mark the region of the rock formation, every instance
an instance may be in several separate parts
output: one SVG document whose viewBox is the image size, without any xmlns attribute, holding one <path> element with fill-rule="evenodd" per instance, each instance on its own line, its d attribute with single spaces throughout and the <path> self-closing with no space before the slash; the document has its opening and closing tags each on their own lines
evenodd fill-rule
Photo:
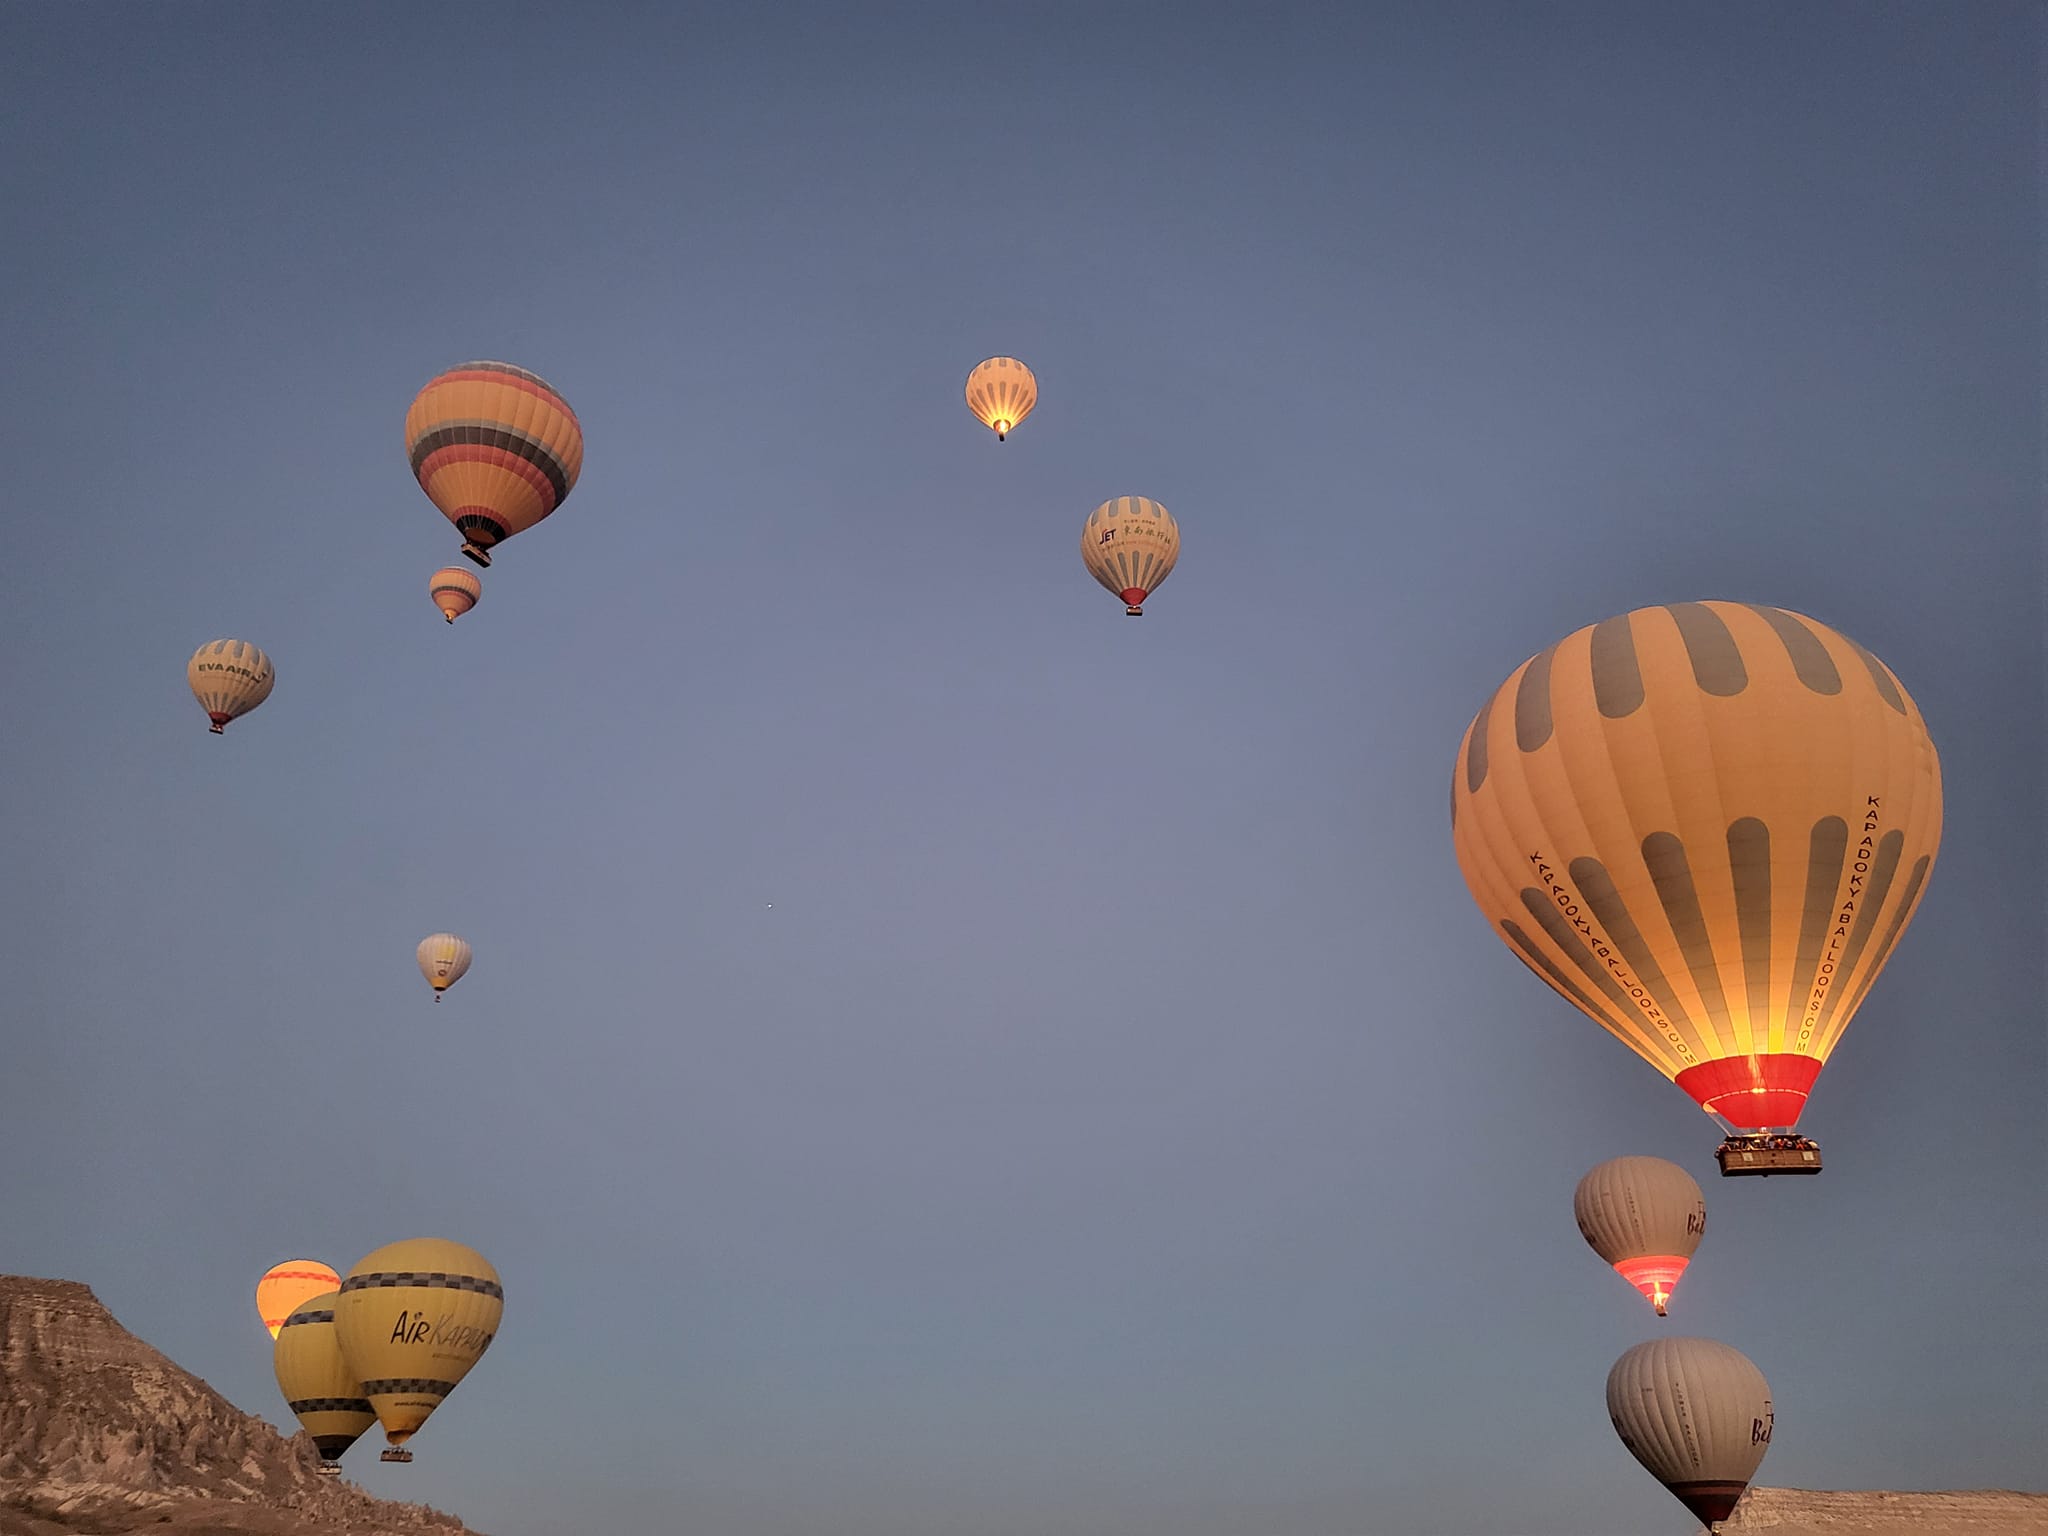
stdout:
<svg viewBox="0 0 2048 1536">
<path fill-rule="evenodd" d="M 0 1536 L 56 1536 L 60 1533 L 151 1531 L 177 1536 L 241 1533 L 253 1536 L 469 1536 L 460 1521 L 426 1507 L 376 1500 L 338 1479 L 320 1476 L 318 1457 L 303 1433 L 287 1438 L 263 1421 L 240 1412 L 221 1395 L 124 1329 L 86 1286 L 74 1282 L 0 1275 Z"/>
<path fill-rule="evenodd" d="M 1902 1491 L 1821 1491 L 1752 1487 L 1722 1528 L 1726 1536 L 2048 1536 L 2048 1494 L 1999 1491 L 1910 1492 Z"/>
</svg>

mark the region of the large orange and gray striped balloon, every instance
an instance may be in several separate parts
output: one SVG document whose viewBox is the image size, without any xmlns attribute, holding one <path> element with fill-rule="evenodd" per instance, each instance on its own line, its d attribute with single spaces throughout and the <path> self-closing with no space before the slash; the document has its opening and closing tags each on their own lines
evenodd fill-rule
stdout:
<svg viewBox="0 0 2048 1536">
<path fill-rule="evenodd" d="M 222 734 L 226 724 L 258 707 L 270 694 L 274 685 L 274 667 L 259 648 L 241 640 L 223 639 L 202 645 L 188 661 L 188 686 L 209 716 L 211 733 Z"/>
<path fill-rule="evenodd" d="M 1177 524 L 1166 508 L 1149 498 L 1131 496 L 1112 499 L 1099 505 L 1085 521 L 1080 547 L 1087 568 L 1101 585 L 1124 600 L 1128 616 L 1141 616 L 1144 601 L 1168 576 L 1177 562 L 1180 540 Z"/>
<path fill-rule="evenodd" d="M 576 416 L 559 394 L 535 374 L 502 362 L 474 361 L 441 374 L 423 387 L 407 412 L 405 432 L 409 461 L 425 493 L 465 537 L 463 554 L 488 567 L 490 548 L 548 517 L 576 484 L 583 458 L 583 436 Z"/>
<path fill-rule="evenodd" d="M 1581 1179 L 1574 1193 L 1574 1218 L 1582 1235 L 1595 1252 L 1650 1301 L 1659 1317 L 1666 1315 L 1669 1299 L 1703 1237 L 1707 1210 L 1700 1187 L 1685 1170 L 1662 1158 L 1626 1155 L 1598 1164 Z"/>
<path fill-rule="evenodd" d="M 969 374 L 965 388 L 966 401 L 974 415 L 998 435 L 999 442 L 1031 413 L 1037 400 L 1037 386 L 1033 372 L 1016 358 L 992 357 L 978 364 Z"/>
<path fill-rule="evenodd" d="M 1765 1378 L 1752 1362 L 1730 1346 L 1702 1338 L 1674 1338 L 1642 1343 L 1624 1353 L 1611 1369 L 1606 1388 L 1608 1414 L 1620 1439 L 1635 1458 L 1707 1526 L 1728 1518 L 1770 1446 L 1775 1414 Z"/>
<path fill-rule="evenodd" d="M 1452 810 L 1455 853 L 1476 902 L 1511 950 L 1547 983 L 1713 1113 L 1745 1131 L 1794 1125 L 1817 1077 L 1923 896 L 1941 832 L 1939 760 L 1917 707 L 1888 667 L 1858 644 L 1816 621 L 1784 610 L 1727 601 L 1644 608 L 1578 631 L 1517 668 L 1470 724 L 1453 773 Z"/>
<path fill-rule="evenodd" d="M 503 1295 L 497 1272 L 482 1255 L 462 1244 L 423 1237 L 387 1245 L 364 1257 L 341 1283 L 335 1311 L 338 1341 L 347 1366 L 382 1423 L 389 1443 L 400 1447 L 456 1387 L 492 1342 L 502 1319 Z"/>
</svg>

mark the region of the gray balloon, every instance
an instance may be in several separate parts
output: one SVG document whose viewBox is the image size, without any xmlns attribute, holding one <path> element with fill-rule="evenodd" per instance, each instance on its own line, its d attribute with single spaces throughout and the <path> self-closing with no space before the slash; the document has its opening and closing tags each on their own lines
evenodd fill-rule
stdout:
<svg viewBox="0 0 2048 1536">
<path fill-rule="evenodd" d="M 1774 1424 L 1769 1388 L 1760 1370 L 1739 1351 L 1710 1339 L 1674 1338 L 1641 1343 L 1623 1354 L 1610 1371 L 1606 1387 L 1608 1412 L 1619 1437 L 1634 1457 L 1704 1524 L 1713 1525 L 1729 1516 L 1767 1452 Z"/>
<path fill-rule="evenodd" d="M 1703 1236 L 1706 1214 L 1703 1196 L 1698 1183 L 1678 1165 L 1651 1156 L 1624 1156 L 1600 1164 L 1585 1174 L 1574 1194 L 1574 1212 L 1579 1230 L 1593 1250 L 1645 1296 L 1661 1317 L 1676 1285 Z"/>
</svg>

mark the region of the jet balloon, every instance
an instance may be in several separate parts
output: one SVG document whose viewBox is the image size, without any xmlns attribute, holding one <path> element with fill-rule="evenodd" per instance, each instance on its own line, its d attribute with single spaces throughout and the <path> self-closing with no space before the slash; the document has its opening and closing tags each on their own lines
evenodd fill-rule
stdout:
<svg viewBox="0 0 2048 1536">
<path fill-rule="evenodd" d="M 1145 497 L 1127 496 L 1101 503 L 1086 520 L 1080 545 L 1085 565 L 1101 585 L 1124 601 L 1128 616 L 1142 616 L 1142 604 L 1173 570 L 1178 557 L 1180 541 L 1177 523 L 1165 507 Z"/>
</svg>

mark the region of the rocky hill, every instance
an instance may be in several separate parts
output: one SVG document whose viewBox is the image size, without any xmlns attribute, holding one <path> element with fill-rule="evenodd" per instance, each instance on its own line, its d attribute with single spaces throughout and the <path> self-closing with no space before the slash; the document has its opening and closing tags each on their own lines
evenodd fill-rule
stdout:
<svg viewBox="0 0 2048 1536">
<path fill-rule="evenodd" d="M 1752 1487 L 1722 1528 L 1727 1536 L 1910 1536 L 2048 1536 L 2048 1494 L 1995 1491 L 1917 1492 L 1867 1491 L 1833 1492 Z"/>
<path fill-rule="evenodd" d="M 128 1332 L 83 1284 L 0 1275 L 0 1536 L 60 1536 L 147 1531 L 175 1536 L 470 1536 L 460 1521 L 426 1507 L 376 1500 L 336 1478 L 320 1476 L 318 1457 L 303 1433 L 287 1439 L 262 1420 L 243 1414 L 213 1389 Z"/>
</svg>

